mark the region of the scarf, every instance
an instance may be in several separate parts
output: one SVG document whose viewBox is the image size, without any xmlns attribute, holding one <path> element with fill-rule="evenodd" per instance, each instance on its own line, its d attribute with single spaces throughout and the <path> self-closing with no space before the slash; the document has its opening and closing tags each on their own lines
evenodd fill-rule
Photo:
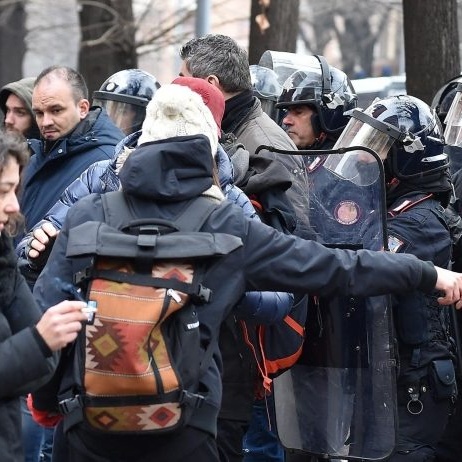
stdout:
<svg viewBox="0 0 462 462">
<path fill-rule="evenodd" d="M 254 104 L 255 100 L 251 90 L 246 90 L 225 101 L 225 108 L 224 115 L 221 126 L 224 133 L 231 133 L 235 131 L 245 118 L 245 117 L 251 110 Z"/>
</svg>

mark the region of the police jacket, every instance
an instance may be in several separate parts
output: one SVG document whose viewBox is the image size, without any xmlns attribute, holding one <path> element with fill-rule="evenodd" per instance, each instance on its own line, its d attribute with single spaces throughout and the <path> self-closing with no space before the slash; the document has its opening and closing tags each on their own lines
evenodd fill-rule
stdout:
<svg viewBox="0 0 462 462">
<path fill-rule="evenodd" d="M 437 273 L 431 263 L 421 261 L 411 255 L 396 255 L 363 250 L 356 252 L 325 248 L 318 243 L 283 234 L 258 221 L 246 218 L 241 208 L 224 199 L 207 219 L 201 229 L 206 232 L 231 234 L 241 239 L 243 245 L 205 271 L 203 284 L 212 290 L 214 295 L 207 308 L 198 311 L 201 345 L 211 345 L 215 350 L 214 360 L 201 376 L 201 388 L 206 396 L 204 404 L 195 411 L 189 425 L 216 434 L 216 420 L 221 401 L 221 363 L 217 337 L 220 325 L 246 291 L 263 290 L 290 292 L 308 292 L 321 295 L 346 294 L 361 296 L 402 292 L 413 289 L 429 290 L 436 285 Z M 135 216 L 171 219 L 182 210 L 190 199 L 200 195 L 212 186 L 212 164 L 210 160 L 210 144 L 205 136 L 195 135 L 142 144 L 129 156 L 119 174 L 122 190 L 132 198 Z M 104 215 L 100 195 L 94 193 L 84 198 L 69 210 L 62 230 L 57 239 L 50 257 L 34 288 L 34 294 L 45 307 L 69 297 L 53 281 L 58 276 L 66 282 L 72 282 L 75 271 L 86 267 L 89 262 L 86 258 L 74 259 L 65 257 L 69 229 L 90 220 L 103 221 Z M 104 447 L 118 455 L 130 453 L 134 447 L 155 451 L 155 442 L 152 437 L 131 439 L 125 436 L 107 437 L 99 435 L 94 439 L 88 434 L 76 429 L 80 438 L 91 446 Z M 184 175 L 186 164 L 190 175 Z"/>
<path fill-rule="evenodd" d="M 39 140 L 30 140 L 29 142 L 32 153 L 31 159 L 24 171 L 23 184 L 20 197 L 21 210 L 25 217 L 26 230 L 30 230 L 48 211 L 58 200 L 65 189 L 71 183 L 88 167 L 95 162 L 105 159 L 112 159 L 114 152 L 114 148 L 124 135 L 113 123 L 105 111 L 98 107 L 93 107 L 85 119 L 80 122 L 69 136 L 57 140 L 49 152 L 44 152 L 44 142 Z"/>
<path fill-rule="evenodd" d="M 417 291 L 393 296 L 393 314 L 398 342 L 401 367 L 400 371 L 401 379 L 414 381 L 426 375 L 429 364 L 434 360 L 452 357 L 448 333 L 448 317 L 447 308 L 442 309 L 437 303 L 438 291 L 433 291 L 427 294 Z M 431 194 L 414 192 L 401 197 L 388 208 L 387 229 L 390 252 L 412 254 L 423 260 L 432 262 L 436 265 L 444 268 L 448 267 L 451 257 L 451 239 L 449 230 L 444 217 L 444 209 Z"/>
<path fill-rule="evenodd" d="M 20 397 L 32 391 L 47 381 L 51 376 L 56 365 L 56 359 L 34 326 L 40 318 L 41 313 L 24 279 L 18 271 L 13 248 L 9 238 L 2 236 L 0 240 L 0 392 L 0 419 L 2 431 L 0 433 L 0 448 L 1 460 L 5 462 L 16 462 L 23 459 L 21 432 L 21 420 Z"/>
</svg>

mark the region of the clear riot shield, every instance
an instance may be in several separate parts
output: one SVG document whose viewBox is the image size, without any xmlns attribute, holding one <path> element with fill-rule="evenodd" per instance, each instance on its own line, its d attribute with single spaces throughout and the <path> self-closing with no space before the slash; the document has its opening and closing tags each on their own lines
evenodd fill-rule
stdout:
<svg viewBox="0 0 462 462">
<path fill-rule="evenodd" d="M 305 453 L 324 458 L 352 460 L 383 460 L 393 452 L 396 437 L 395 364 L 391 328 L 391 305 L 388 296 L 362 298 L 345 295 L 331 298 L 311 296 L 306 328 L 306 338 L 302 354 L 296 365 L 273 381 L 278 433 L 281 443 L 291 452 Z M 353 147 L 335 151 L 303 151 L 310 156 L 305 158 L 310 178 L 310 221 L 321 241 L 328 246 L 350 249 L 382 250 L 387 248 L 385 195 L 383 165 L 374 151 Z"/>
</svg>

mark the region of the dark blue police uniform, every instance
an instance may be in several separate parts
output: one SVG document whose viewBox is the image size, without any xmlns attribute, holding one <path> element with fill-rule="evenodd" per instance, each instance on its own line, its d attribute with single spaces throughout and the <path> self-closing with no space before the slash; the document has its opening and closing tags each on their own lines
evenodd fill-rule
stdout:
<svg viewBox="0 0 462 462">
<path fill-rule="evenodd" d="M 399 355 L 398 374 L 398 406 L 399 422 L 398 443 L 395 454 L 389 461 L 402 462 L 433 460 L 434 450 L 445 429 L 456 392 L 452 345 L 450 341 L 448 308 L 442 308 L 437 304 L 438 291 L 428 295 L 416 291 L 393 298 L 393 314 Z M 436 266 L 448 267 L 451 256 L 451 238 L 444 216 L 444 211 L 439 202 L 433 198 L 432 194 L 411 193 L 396 200 L 388 209 L 388 218 L 387 222 L 389 247 L 390 251 L 400 253 L 411 253 L 423 260 L 432 261 Z"/>
</svg>

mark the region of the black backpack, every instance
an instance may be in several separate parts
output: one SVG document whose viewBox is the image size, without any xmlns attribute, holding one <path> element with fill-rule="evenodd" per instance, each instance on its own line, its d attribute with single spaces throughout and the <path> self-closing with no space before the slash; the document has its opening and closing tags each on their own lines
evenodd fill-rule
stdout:
<svg viewBox="0 0 462 462">
<path fill-rule="evenodd" d="M 97 307 L 95 319 L 83 329 L 75 343 L 72 355 L 72 366 L 65 374 L 59 395 L 61 412 L 65 415 L 65 432 L 77 423 L 84 422 L 85 428 L 110 434 L 140 434 L 170 432 L 184 426 L 196 409 L 202 405 L 204 398 L 199 389 L 199 380 L 212 361 L 213 347 L 201 348 L 198 310 L 205 310 L 213 294 L 202 282 L 206 269 L 220 257 L 228 254 L 242 245 L 241 239 L 227 234 L 198 232 L 207 218 L 218 205 L 216 201 L 203 197 L 192 200 L 175 220 L 143 219 L 134 220 L 129 207 L 130 198 L 118 191 L 102 195 L 106 223 L 88 222 L 70 230 L 67 257 L 93 256 L 91 266 L 75 275 L 75 283 L 86 291 L 88 303 Z"/>
</svg>

